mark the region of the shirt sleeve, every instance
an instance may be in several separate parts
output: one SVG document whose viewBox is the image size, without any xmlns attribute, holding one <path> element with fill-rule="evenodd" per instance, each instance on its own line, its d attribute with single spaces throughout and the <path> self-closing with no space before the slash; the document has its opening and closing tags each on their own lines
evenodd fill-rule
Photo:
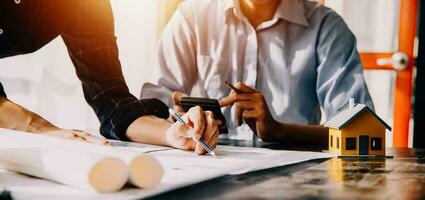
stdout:
<svg viewBox="0 0 425 200">
<path fill-rule="evenodd" d="M 332 11 L 324 20 L 319 34 L 317 50 L 319 65 L 317 69 L 318 76 L 317 83 L 317 93 L 319 101 L 326 114 L 327 120 L 336 114 L 344 106 L 348 104 L 349 98 L 354 98 L 356 103 L 362 103 L 374 109 L 373 103 L 364 78 L 363 67 L 361 63 L 359 54 L 356 47 L 356 40 L 354 35 L 349 29 L 341 17 Z"/>
<path fill-rule="evenodd" d="M 0 97 L 7 97 L 6 93 L 5 92 L 1 82 L 0 83 Z"/>
<path fill-rule="evenodd" d="M 154 71 L 149 82 L 144 84 L 142 90 L 142 98 L 158 98 L 169 105 L 172 106 L 171 96 L 171 92 L 178 91 L 190 94 L 191 91 L 198 79 L 197 73 L 198 74 L 196 62 L 196 42 L 193 23 L 188 16 L 189 10 L 185 3 L 181 3 L 161 35 L 157 50 L 157 54 L 154 66 Z"/>
<path fill-rule="evenodd" d="M 105 138 L 124 140 L 128 140 L 125 133 L 129 125 L 137 118 L 144 115 L 154 115 L 161 118 L 169 118 L 168 109 L 166 105 L 157 99 L 149 99 L 139 100 L 130 94 L 121 71 L 121 66 L 118 57 L 118 50 L 114 33 L 114 28 L 113 17 L 109 1 L 105 0 L 97 1 L 76 1 L 80 3 L 78 11 L 70 21 L 71 24 L 61 35 L 68 49 L 69 54 L 76 69 L 77 75 L 81 81 L 86 101 L 92 107 L 101 123 L 100 132 Z"/>
</svg>

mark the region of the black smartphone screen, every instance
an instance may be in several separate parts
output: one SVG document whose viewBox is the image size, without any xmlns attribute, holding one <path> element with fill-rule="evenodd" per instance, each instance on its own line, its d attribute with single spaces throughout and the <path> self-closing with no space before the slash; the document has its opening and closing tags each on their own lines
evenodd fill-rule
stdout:
<svg viewBox="0 0 425 200">
<path fill-rule="evenodd" d="M 223 124 L 219 131 L 222 135 L 228 133 L 228 129 L 226 124 L 226 120 L 223 114 L 222 114 L 218 100 L 214 99 L 203 98 L 189 97 L 182 97 L 180 101 L 180 104 L 182 107 L 186 112 L 191 108 L 195 106 L 199 106 L 204 110 L 213 112 L 215 119 L 221 120 Z"/>
</svg>

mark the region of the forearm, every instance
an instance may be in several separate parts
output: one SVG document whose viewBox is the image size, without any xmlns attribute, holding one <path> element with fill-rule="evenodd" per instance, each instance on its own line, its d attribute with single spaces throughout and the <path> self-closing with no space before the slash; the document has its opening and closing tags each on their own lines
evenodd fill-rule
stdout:
<svg viewBox="0 0 425 200">
<path fill-rule="evenodd" d="M 12 102 L 5 98 L 0 98 L 0 127 L 10 129 L 29 132 L 38 133 L 46 132 L 50 131 L 59 130 L 59 129 L 49 122 L 38 115 Z"/>
<path fill-rule="evenodd" d="M 326 146 L 328 142 L 328 129 L 321 125 L 302 125 L 296 124 L 277 123 L 264 130 L 256 130 L 261 131 L 259 135 L 264 141 L 269 142 L 283 142 L 292 144 L 303 145 Z"/>
<path fill-rule="evenodd" d="M 144 116 L 140 117 L 130 124 L 126 132 L 126 135 L 131 141 L 136 142 L 160 145 L 170 146 L 166 139 L 166 133 L 167 129 L 171 126 L 170 122 L 164 119 L 149 115 L 150 116 Z"/>
<path fill-rule="evenodd" d="M 278 142 L 299 145 L 304 145 L 325 146 L 327 142 L 328 129 L 327 129 L 320 125 L 304 125 L 281 123 L 274 119 L 269 109 L 264 96 L 258 91 L 240 82 L 232 86 L 233 92 L 228 97 L 221 100 L 220 103 L 221 107 L 236 104 L 236 114 L 238 123 L 240 123 L 243 119 L 256 134 L 259 137 L 266 142 Z"/>
</svg>

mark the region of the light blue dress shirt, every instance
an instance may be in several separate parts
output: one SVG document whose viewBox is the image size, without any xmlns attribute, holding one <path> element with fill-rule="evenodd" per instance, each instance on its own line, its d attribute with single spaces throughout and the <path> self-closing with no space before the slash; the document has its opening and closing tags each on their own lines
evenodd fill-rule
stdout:
<svg viewBox="0 0 425 200">
<path fill-rule="evenodd" d="M 259 91 L 264 95 L 274 119 L 283 123 L 310 124 L 320 124 L 322 108 L 328 120 L 348 103 L 349 98 L 354 98 L 356 102 L 365 104 L 373 109 L 373 104 L 364 79 L 362 66 L 356 46 L 356 39 L 341 17 L 332 10 L 317 3 L 304 0 L 282 0 L 272 20 L 263 23 L 254 29 L 242 13 L 236 0 L 186 0 L 180 5 L 161 36 L 158 48 L 154 74 L 151 81 L 143 85 L 142 98 L 158 98 L 171 105 L 170 95 L 172 91 L 179 91 L 189 94 L 196 92 L 198 96 L 220 99 L 229 95 L 230 91 L 223 81 L 243 82 Z M 247 139 L 251 137 L 245 133 L 248 129 L 246 125 L 236 131 L 234 111 L 234 107 L 222 109 L 228 120 L 231 131 L 230 138 Z"/>
</svg>

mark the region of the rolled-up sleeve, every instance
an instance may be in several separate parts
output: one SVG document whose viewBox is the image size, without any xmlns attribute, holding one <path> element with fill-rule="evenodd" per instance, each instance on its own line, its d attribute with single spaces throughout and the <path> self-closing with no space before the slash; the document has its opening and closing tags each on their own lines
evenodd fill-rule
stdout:
<svg viewBox="0 0 425 200">
<path fill-rule="evenodd" d="M 184 3 L 182 3 L 174 14 L 172 18 L 163 32 L 157 48 L 157 54 L 154 66 L 154 71 L 149 82 L 143 85 L 141 97 L 144 98 L 158 98 L 165 102 L 171 106 L 172 104 L 170 96 L 172 91 L 180 91 L 189 94 L 198 79 L 198 74 L 196 62 L 196 40 L 192 22 L 190 21 L 187 13 L 189 12 Z"/>
<path fill-rule="evenodd" d="M 7 97 L 2 84 L 0 81 L 0 97 Z"/>
<path fill-rule="evenodd" d="M 103 1 L 78 1 L 80 5 L 68 29 L 64 31 L 61 35 L 68 49 L 69 54 L 74 65 L 78 76 L 81 81 L 86 101 L 94 110 L 101 124 L 100 133 L 107 138 L 123 140 L 128 140 L 125 133 L 129 125 L 138 118 L 145 115 L 154 115 L 161 118 L 168 118 L 168 108 L 164 103 L 156 99 L 149 99 L 139 100 L 130 94 L 121 71 L 121 66 L 118 57 L 118 50 L 114 33 L 114 25 L 111 7 L 109 1 L 105 0 Z"/>
<path fill-rule="evenodd" d="M 347 104 L 349 98 L 354 98 L 356 103 L 360 103 L 368 105 L 372 109 L 374 109 L 373 103 L 364 79 L 363 68 L 361 63 L 359 54 L 356 47 L 356 41 L 355 37 L 341 18 L 336 13 L 332 12 L 325 18 L 320 31 L 317 45 L 318 59 L 319 65 L 317 69 L 318 76 L 317 81 L 317 93 L 319 101 L 324 109 L 327 119 L 329 119 L 338 112 L 341 108 Z"/>
</svg>

